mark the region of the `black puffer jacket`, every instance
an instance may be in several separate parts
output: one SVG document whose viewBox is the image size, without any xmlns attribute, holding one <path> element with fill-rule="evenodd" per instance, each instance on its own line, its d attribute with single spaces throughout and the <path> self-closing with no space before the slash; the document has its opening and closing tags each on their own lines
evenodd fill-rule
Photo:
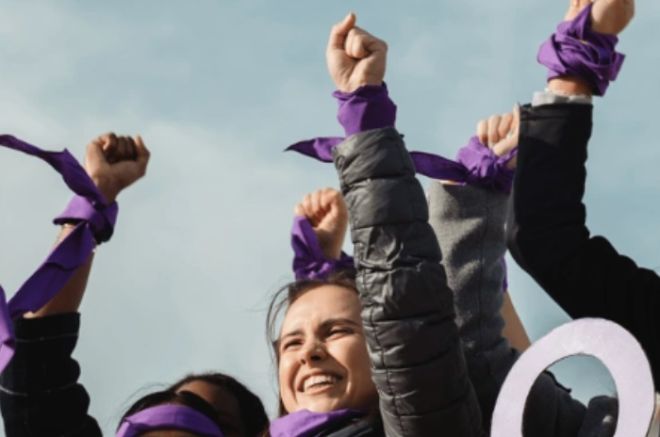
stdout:
<svg viewBox="0 0 660 437">
<path fill-rule="evenodd" d="M 454 318 L 453 296 L 447 286 L 438 243 L 428 221 L 428 209 L 422 187 L 415 177 L 414 168 L 399 134 L 393 127 L 356 134 L 335 148 L 334 157 L 342 188 L 350 213 L 351 234 L 358 273 L 357 284 L 363 306 L 362 317 L 372 363 L 373 377 L 379 392 L 381 414 L 386 436 L 436 436 L 469 437 L 482 435 L 479 407 L 468 376 Z"/>
</svg>

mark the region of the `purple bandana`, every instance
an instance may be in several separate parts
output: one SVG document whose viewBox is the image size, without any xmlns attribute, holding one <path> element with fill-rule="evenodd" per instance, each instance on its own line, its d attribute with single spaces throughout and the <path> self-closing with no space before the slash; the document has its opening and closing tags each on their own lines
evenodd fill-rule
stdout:
<svg viewBox="0 0 660 437">
<path fill-rule="evenodd" d="M 324 279 L 333 272 L 344 270 L 355 270 L 353 258 L 343 252 L 338 260 L 329 259 L 324 255 L 316 235 L 311 224 L 307 218 L 300 216 L 295 216 L 291 233 L 291 242 L 294 253 L 293 268 L 294 273 L 297 280 L 306 279 Z"/>
<path fill-rule="evenodd" d="M 581 78 L 591 85 L 595 95 L 601 96 L 605 94 L 610 82 L 616 80 L 624 59 L 624 55 L 615 51 L 615 47 L 618 41 L 616 36 L 597 33 L 592 30 L 590 24 L 590 15 L 594 3 L 590 3 L 573 21 L 565 21 L 558 25 L 557 30 L 540 48 L 537 61 L 549 69 L 548 80 L 562 76 L 572 76 Z"/>
<path fill-rule="evenodd" d="M 145 409 L 123 420 L 121 425 L 115 437 L 135 437 L 145 432 L 153 430 L 174 429 L 194 433 L 206 437 L 224 437 L 223 433 L 211 419 L 196 410 L 186 406 L 173 404 L 167 404 Z"/>
<path fill-rule="evenodd" d="M 57 152 L 45 151 L 9 135 L 0 135 L 0 145 L 12 149 L 37 157 L 45 161 L 61 174 L 67 186 L 77 194 L 62 215 L 55 219 L 56 224 L 71 220 L 79 222 L 71 233 L 55 247 L 43 263 L 21 287 L 8 303 L 3 290 L 0 286 L 0 373 L 6 366 L 14 355 L 14 336 L 12 320 L 28 312 L 40 309 L 58 293 L 78 267 L 84 263 L 95 248 L 96 243 L 106 241 L 111 237 L 118 210 L 116 201 L 109 205 L 85 171 L 68 151 Z"/>
<path fill-rule="evenodd" d="M 417 173 L 436 179 L 449 180 L 461 184 L 473 185 L 506 193 L 510 193 L 513 181 L 514 170 L 507 168 L 507 164 L 517 155 L 517 147 L 502 156 L 495 155 L 492 150 L 481 143 L 477 136 L 471 137 L 467 145 L 459 149 L 456 162 L 437 155 L 423 152 L 410 152 Z"/>
<path fill-rule="evenodd" d="M 394 126 L 396 118 L 396 106 L 389 97 L 387 87 L 384 82 L 382 86 L 363 86 L 351 93 L 344 93 L 336 90 L 332 95 L 337 99 L 339 106 L 337 118 L 344 129 L 346 137 L 369 130 Z M 292 145 L 285 150 L 292 150 L 325 162 L 332 162 L 332 148 L 345 140 L 345 137 L 320 137 L 309 140 L 305 140 Z"/>
<path fill-rule="evenodd" d="M 326 429 L 348 423 L 354 419 L 359 418 L 364 416 L 364 414 L 354 410 L 343 409 L 334 411 L 327 413 L 314 413 L 307 410 L 303 410 L 293 413 L 287 415 L 272 421 L 270 425 L 270 431 L 271 437 L 311 437 Z"/>
<path fill-rule="evenodd" d="M 437 155 L 424 152 L 409 152 L 417 173 L 436 179 L 449 180 L 461 184 L 474 185 L 507 193 L 511 191 L 514 171 L 507 168 L 507 164 L 517 155 L 517 148 L 503 156 L 499 157 L 493 153 L 491 149 L 481 144 L 477 137 L 472 137 L 466 146 L 460 149 L 457 156 L 457 162 Z M 288 148 L 323 162 L 332 162 L 332 149 L 344 140 L 341 138 L 318 138 L 313 140 L 300 142 Z"/>
</svg>

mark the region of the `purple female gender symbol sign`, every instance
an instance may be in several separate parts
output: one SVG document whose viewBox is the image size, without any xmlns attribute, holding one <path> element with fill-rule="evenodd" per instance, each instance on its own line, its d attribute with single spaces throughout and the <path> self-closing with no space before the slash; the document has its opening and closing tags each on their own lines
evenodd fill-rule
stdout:
<svg viewBox="0 0 660 437">
<path fill-rule="evenodd" d="M 648 361 L 641 346 L 631 334 L 620 326 L 607 320 L 586 318 L 573 321 L 556 328 L 547 335 L 533 344 L 519 359 L 509 373 L 499 395 L 493 415 L 491 437 L 522 437 L 522 429 L 524 406 L 529 392 L 538 375 L 549 366 L 564 358 L 576 355 L 589 355 L 598 358 L 608 369 L 616 385 L 619 408 L 618 421 L 614 437 L 643 437 L 647 435 L 655 407 L 655 399 L 653 379 Z"/>
</svg>

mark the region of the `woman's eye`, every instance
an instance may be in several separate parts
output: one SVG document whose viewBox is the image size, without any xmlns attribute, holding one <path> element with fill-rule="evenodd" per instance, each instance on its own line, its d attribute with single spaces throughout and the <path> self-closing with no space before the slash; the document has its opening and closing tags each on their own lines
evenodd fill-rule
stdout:
<svg viewBox="0 0 660 437">
<path fill-rule="evenodd" d="M 285 342 L 282 347 L 283 350 L 289 350 L 296 347 L 301 345 L 303 343 L 299 340 L 291 340 L 286 342 Z"/>
<path fill-rule="evenodd" d="M 340 336 L 352 333 L 353 332 L 351 329 L 347 328 L 334 328 L 329 331 L 329 336 Z"/>
</svg>

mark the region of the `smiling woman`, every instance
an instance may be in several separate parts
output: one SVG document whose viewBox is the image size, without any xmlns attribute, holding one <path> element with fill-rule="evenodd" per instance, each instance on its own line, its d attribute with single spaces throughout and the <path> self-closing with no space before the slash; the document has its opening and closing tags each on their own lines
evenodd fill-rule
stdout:
<svg viewBox="0 0 660 437">
<path fill-rule="evenodd" d="M 352 273 L 347 270 L 331 273 L 326 279 L 303 279 L 290 284 L 280 290 L 272 300 L 268 314 L 268 336 L 271 340 L 277 365 L 280 393 L 279 415 L 302 410 L 321 413 L 341 409 L 351 409 L 369 412 L 377 410 L 377 393 L 371 378 L 370 363 L 360 316 L 361 307 Z M 276 321 L 284 312 L 280 330 L 276 332 Z"/>
<path fill-rule="evenodd" d="M 328 283 L 303 292 L 291 304 L 283 321 L 282 334 L 277 344 L 277 354 L 279 358 L 279 376 L 282 402 L 287 412 L 305 409 L 315 412 L 324 412 L 347 408 L 365 411 L 377 410 L 377 396 L 376 389 L 371 379 L 370 364 L 360 317 L 360 304 L 356 291 L 347 287 Z"/>
</svg>

